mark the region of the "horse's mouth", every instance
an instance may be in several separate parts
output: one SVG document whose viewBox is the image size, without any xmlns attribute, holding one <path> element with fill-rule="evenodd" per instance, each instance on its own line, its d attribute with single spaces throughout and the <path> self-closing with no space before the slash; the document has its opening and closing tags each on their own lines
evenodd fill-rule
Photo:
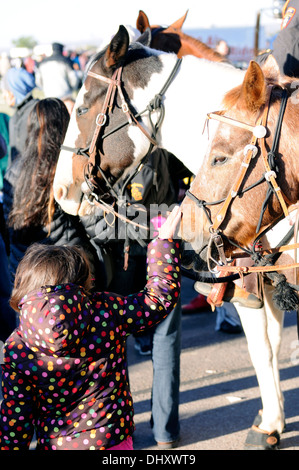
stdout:
<svg viewBox="0 0 299 470">
<path fill-rule="evenodd" d="M 209 261 L 209 267 L 208 264 L 208 245 L 203 245 L 197 252 L 192 249 L 187 249 L 190 247 L 184 244 L 184 248 L 182 256 L 182 266 L 187 269 L 191 269 L 196 272 L 208 272 L 210 266 L 210 269 L 214 269 L 218 264 L 214 261 L 218 259 L 217 249 L 213 248 L 211 253 L 212 257 Z"/>
<path fill-rule="evenodd" d="M 186 268 L 187 269 L 191 269 L 197 272 L 206 271 L 208 271 L 207 258 L 207 246 L 202 247 L 202 248 L 198 253 L 191 249 L 187 248 L 185 243 L 182 258 L 182 266 Z"/>
<path fill-rule="evenodd" d="M 96 195 L 98 194 L 92 191 L 84 181 L 81 186 L 81 192 L 82 190 L 81 197 L 80 207 L 77 215 L 82 216 L 93 215 L 95 211 L 97 206 L 102 206 L 105 210 L 105 206 L 109 212 L 110 208 L 112 211 L 115 204 L 115 198 L 108 191 L 100 196 Z"/>
</svg>

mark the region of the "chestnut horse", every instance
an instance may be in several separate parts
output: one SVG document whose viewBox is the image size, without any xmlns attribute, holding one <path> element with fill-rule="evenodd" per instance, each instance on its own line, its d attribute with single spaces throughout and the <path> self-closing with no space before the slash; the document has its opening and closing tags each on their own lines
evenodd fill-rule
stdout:
<svg viewBox="0 0 299 470">
<path fill-rule="evenodd" d="M 216 132 L 200 170 L 182 204 L 183 219 L 181 234 L 183 238 L 191 243 L 198 256 L 208 262 L 214 237 L 220 236 L 224 244 L 225 255 L 228 259 L 236 250 L 236 245 L 246 251 L 262 232 L 272 227 L 284 216 L 280 224 L 280 241 L 291 226 L 287 216 L 299 200 L 299 163 L 298 159 L 299 145 L 297 126 L 299 116 L 298 99 L 290 81 L 280 84 L 279 70 L 270 59 L 271 65 L 262 70 L 256 62 L 251 62 L 242 84 L 227 93 L 220 112 L 211 113 L 209 117 L 220 121 Z M 251 357 L 256 370 L 263 402 L 263 410 L 259 427 L 251 429 L 251 436 L 263 430 L 273 437 L 275 432 L 279 434 L 283 431 L 284 423 L 283 399 L 279 381 L 278 356 L 282 329 L 283 315 L 282 311 L 272 306 L 269 311 L 268 287 L 265 283 L 265 316 L 246 308 L 238 309 L 245 330 Z M 290 288 L 285 294 L 285 302 L 298 308 L 298 299 L 297 292 Z M 293 262 L 294 252 L 287 251 L 279 258 L 278 264 L 290 266 Z M 291 283 L 298 284 L 295 269 L 282 272 Z M 268 248 L 267 244 L 276 230 L 272 228 L 263 248 Z M 272 368 L 263 368 L 263 360 L 268 361 Z M 257 347 L 258 342 L 264 346 L 263 350 Z M 264 127 L 265 135 L 260 124 L 260 118 Z M 196 220 L 196 230 L 192 230 Z M 217 254 L 213 255 L 213 260 L 217 259 Z"/>
<path fill-rule="evenodd" d="M 91 200 L 99 189 L 104 195 L 125 171 L 129 172 L 135 168 L 150 148 L 152 135 L 152 122 L 156 123 L 160 115 L 160 109 L 156 109 L 154 103 L 163 101 L 163 121 L 154 137 L 158 145 L 167 149 L 175 155 L 194 173 L 198 172 L 208 144 L 207 134 L 202 134 L 207 112 L 211 109 L 219 109 L 225 92 L 231 87 L 242 83 L 244 72 L 225 64 L 198 59 L 191 56 L 184 58 L 178 70 L 175 69 L 177 62 L 176 56 L 152 50 L 138 42 L 129 46 L 129 37 L 124 27 L 120 27 L 119 31 L 113 38 L 107 48 L 96 56 L 88 69 L 85 81 L 77 97 L 62 151 L 59 158 L 54 183 L 55 198 L 67 213 L 83 215 L 92 212 Z M 273 400 L 268 398 L 263 392 L 263 403 L 269 402 L 271 407 Z M 117 89 L 115 96 L 111 91 L 111 83 Z M 106 105 L 109 100 L 111 111 L 106 113 Z M 169 78 L 175 70 L 173 81 L 169 83 Z M 116 76 L 116 71 L 121 72 L 121 80 Z M 210 138 L 214 135 L 210 126 Z M 271 417 L 271 423 L 278 419 Z M 114 99 L 112 102 L 108 91 Z M 247 337 L 246 326 L 244 330 Z"/>
<path fill-rule="evenodd" d="M 193 207 L 189 215 L 184 217 L 183 238 L 192 241 L 192 246 L 197 253 L 201 253 L 208 244 L 211 237 L 211 228 L 216 231 L 219 229 L 231 243 L 226 243 L 226 253 L 228 257 L 235 246 L 232 243 L 245 247 L 250 245 L 259 233 L 271 225 L 283 215 L 289 215 L 286 208 L 297 203 L 299 194 L 299 173 L 297 124 L 298 112 L 297 99 L 294 94 L 286 101 L 284 114 L 279 135 L 275 137 L 275 128 L 277 124 L 280 107 L 282 91 L 288 96 L 292 94 L 292 82 L 281 84 L 274 81 L 272 66 L 270 78 L 266 76 L 267 68 L 262 70 L 256 62 L 252 61 L 245 75 L 243 83 L 227 93 L 223 102 L 223 109 L 219 112 L 208 114 L 208 118 L 219 120 L 217 131 L 199 172 L 192 185 L 192 192 L 202 203 L 187 197 L 184 202 L 183 208 Z M 193 218 L 201 219 L 200 230 L 192 233 L 189 228 L 193 226 Z M 263 126 L 256 124 L 261 114 L 261 108 L 267 113 L 266 122 Z M 234 184 L 234 179 L 242 166 L 244 170 L 244 178 Z M 267 191 L 273 183 L 274 188 L 264 208 L 262 207 L 267 195 Z M 273 150 L 272 146 L 275 138 L 279 140 L 279 145 Z M 273 161 L 265 164 L 264 153 Z M 225 203 L 221 200 L 232 193 L 231 198 Z M 203 207 L 209 212 L 209 217 L 203 216 Z M 260 134 L 256 138 L 253 134 L 266 132 L 265 138 Z M 248 154 L 251 159 L 244 160 Z M 280 197 L 272 197 L 276 193 Z M 248 186 L 253 188 L 247 190 Z"/>
</svg>

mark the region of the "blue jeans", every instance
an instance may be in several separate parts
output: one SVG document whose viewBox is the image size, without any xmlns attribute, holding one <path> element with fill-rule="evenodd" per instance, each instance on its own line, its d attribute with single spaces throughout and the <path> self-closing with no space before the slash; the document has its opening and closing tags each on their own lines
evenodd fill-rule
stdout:
<svg viewBox="0 0 299 470">
<path fill-rule="evenodd" d="M 179 414 L 179 402 L 180 368 L 181 336 L 181 302 L 180 300 L 175 308 L 155 329 L 153 336 L 153 348 L 152 352 L 153 372 L 152 399 L 152 410 L 151 423 L 155 440 L 161 442 L 170 442 L 179 438 L 180 431 Z"/>
</svg>

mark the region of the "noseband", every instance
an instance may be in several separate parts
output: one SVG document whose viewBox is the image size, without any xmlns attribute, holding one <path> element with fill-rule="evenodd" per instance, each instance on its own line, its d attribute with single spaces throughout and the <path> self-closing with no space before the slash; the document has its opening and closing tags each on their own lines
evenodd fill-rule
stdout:
<svg viewBox="0 0 299 470">
<path fill-rule="evenodd" d="M 224 221 L 228 210 L 231 204 L 236 197 L 243 194 L 265 181 L 268 181 L 268 191 L 264 202 L 262 208 L 256 232 L 258 234 L 260 230 L 262 219 L 270 197 L 273 193 L 277 196 L 285 216 L 289 215 L 288 209 L 282 192 L 276 181 L 277 175 L 274 170 L 274 159 L 276 155 L 283 117 L 287 102 L 288 96 L 287 91 L 283 89 L 280 109 L 272 146 L 270 152 L 266 151 L 265 139 L 267 132 L 266 128 L 272 90 L 272 86 L 268 86 L 268 99 L 263 111 L 255 126 L 252 126 L 225 116 L 221 112 L 209 113 L 206 120 L 215 119 L 222 122 L 248 130 L 252 132 L 252 138 L 250 143 L 244 149 L 244 156 L 239 173 L 229 193 L 226 198 L 213 202 L 208 202 L 199 199 L 189 190 L 186 191 L 186 196 L 190 198 L 195 204 L 203 210 L 210 224 L 209 229 L 211 235 L 208 246 L 208 252 L 211 253 L 211 247 L 214 243 L 219 255 L 220 265 L 228 264 L 224 253 L 224 246 L 220 226 Z M 258 153 L 258 143 L 260 144 L 261 150 L 261 154 L 266 171 L 260 179 L 255 183 L 240 191 L 240 188 L 243 182 L 251 161 Z M 214 222 L 211 218 L 207 206 L 222 204 L 215 217 Z M 251 253 L 251 252 L 229 240 L 235 246 L 246 252 Z M 255 242 L 252 250 L 255 251 Z"/>
</svg>

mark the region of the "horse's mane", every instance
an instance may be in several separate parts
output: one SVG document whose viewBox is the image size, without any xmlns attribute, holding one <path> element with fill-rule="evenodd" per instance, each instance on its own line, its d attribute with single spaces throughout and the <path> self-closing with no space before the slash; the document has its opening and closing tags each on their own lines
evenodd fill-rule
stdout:
<svg viewBox="0 0 299 470">
<path fill-rule="evenodd" d="M 194 37 L 188 35 L 181 31 L 175 31 L 179 36 L 179 37 L 195 48 L 201 55 L 202 53 L 203 58 L 217 62 L 227 62 L 227 59 L 204 43 Z"/>
</svg>

